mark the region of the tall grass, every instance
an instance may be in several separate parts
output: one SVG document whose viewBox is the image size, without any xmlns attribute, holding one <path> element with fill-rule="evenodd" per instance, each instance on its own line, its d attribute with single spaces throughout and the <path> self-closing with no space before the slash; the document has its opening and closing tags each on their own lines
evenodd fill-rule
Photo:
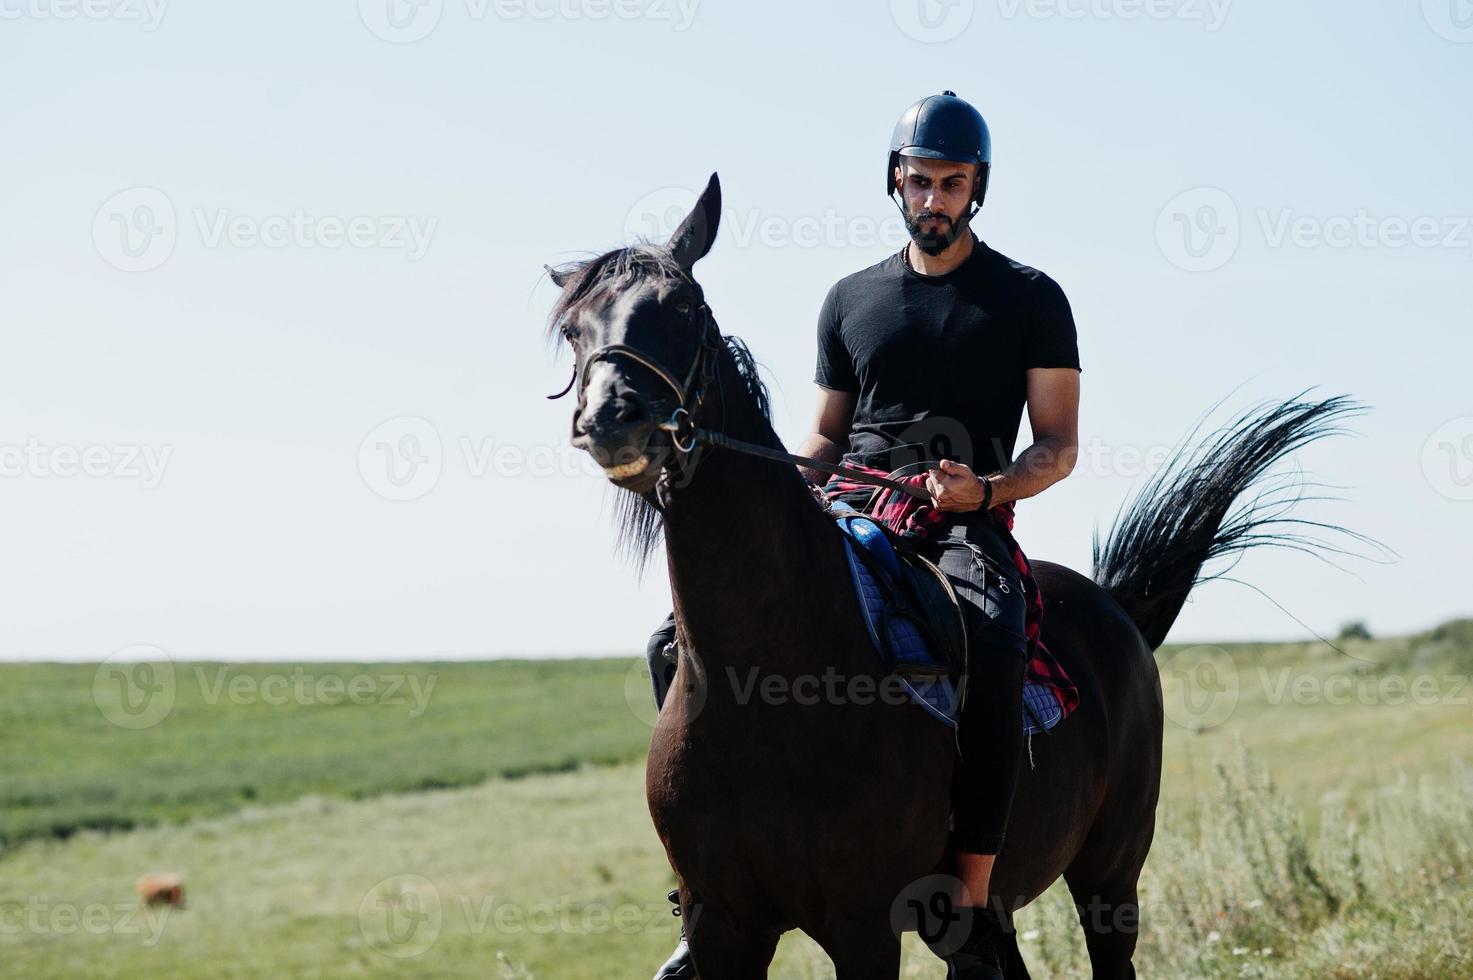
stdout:
<svg viewBox="0 0 1473 980">
<path fill-rule="evenodd" d="M 1329 799 L 1320 808 L 1317 831 L 1252 754 L 1243 749 L 1230 761 L 1214 765 L 1214 789 L 1188 804 L 1164 808 L 1141 886 L 1141 935 L 1137 961 L 1143 975 L 1178 977 L 1467 977 L 1473 974 L 1473 827 L 1473 782 L 1459 764 L 1449 780 L 1404 779 L 1354 800 Z M 1057 887 L 1018 917 L 1024 952 L 1039 975 L 1078 976 L 1089 966 L 1068 894 Z"/>
</svg>

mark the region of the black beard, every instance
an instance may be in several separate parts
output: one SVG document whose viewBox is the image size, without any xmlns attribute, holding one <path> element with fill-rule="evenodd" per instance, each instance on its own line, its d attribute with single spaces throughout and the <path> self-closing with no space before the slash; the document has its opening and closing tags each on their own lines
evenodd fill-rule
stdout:
<svg viewBox="0 0 1473 980">
<path fill-rule="evenodd" d="M 931 256 L 938 255 L 952 245 L 968 228 L 970 216 L 959 223 L 952 221 L 949 216 L 939 215 L 946 220 L 935 232 L 927 232 L 923 230 L 920 223 L 924 218 L 933 217 L 930 212 L 921 212 L 920 215 L 905 214 L 905 223 L 907 230 L 916 246 L 924 253 Z"/>
</svg>

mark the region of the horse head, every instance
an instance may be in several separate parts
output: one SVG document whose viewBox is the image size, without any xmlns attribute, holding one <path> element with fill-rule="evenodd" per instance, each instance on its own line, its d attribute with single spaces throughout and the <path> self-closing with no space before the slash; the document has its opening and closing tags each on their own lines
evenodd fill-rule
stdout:
<svg viewBox="0 0 1473 980">
<path fill-rule="evenodd" d="M 563 291 L 551 315 L 551 324 L 574 349 L 577 403 L 572 422 L 572 445 L 591 454 L 614 485 L 642 494 L 650 492 L 673 453 L 686 453 L 706 385 L 715 376 L 722 339 L 691 269 L 710 250 L 719 225 L 721 194 L 716 174 L 667 243 L 638 245 L 612 251 L 592 260 L 552 271 L 552 279 Z"/>
</svg>

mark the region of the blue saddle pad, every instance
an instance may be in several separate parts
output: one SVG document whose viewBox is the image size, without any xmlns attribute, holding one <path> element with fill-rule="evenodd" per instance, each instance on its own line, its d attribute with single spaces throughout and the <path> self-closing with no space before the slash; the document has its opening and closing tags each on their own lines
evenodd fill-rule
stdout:
<svg viewBox="0 0 1473 980">
<path fill-rule="evenodd" d="M 912 700 L 938 720 L 955 729 L 958 724 L 960 707 L 956 684 L 949 674 L 949 667 L 940 659 L 914 623 L 902 617 L 884 617 L 885 593 L 867 561 L 855 549 L 862 549 L 872 562 L 893 577 L 898 578 L 900 560 L 882 529 L 870 518 L 856 517 L 836 521 L 845 532 L 846 557 L 867 630 L 877 650 L 883 650 L 879 631 L 881 622 L 885 624 L 891 649 L 898 659 L 909 665 L 934 668 L 936 677 L 901 677 Z M 1025 683 L 1021 723 L 1026 734 L 1049 731 L 1063 717 L 1059 701 L 1047 686 L 1031 681 Z M 831 510 L 837 513 L 857 513 L 848 504 L 831 502 Z"/>
</svg>

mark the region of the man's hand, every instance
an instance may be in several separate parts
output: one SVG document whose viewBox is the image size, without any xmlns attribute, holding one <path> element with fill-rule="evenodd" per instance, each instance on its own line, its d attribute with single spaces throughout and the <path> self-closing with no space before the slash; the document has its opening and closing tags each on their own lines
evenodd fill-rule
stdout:
<svg viewBox="0 0 1473 980">
<path fill-rule="evenodd" d="M 933 499 L 935 508 L 947 512 L 966 512 L 979 510 L 984 501 L 986 492 L 979 477 L 964 463 L 942 459 L 939 468 L 929 468 L 926 486 Z"/>
</svg>

